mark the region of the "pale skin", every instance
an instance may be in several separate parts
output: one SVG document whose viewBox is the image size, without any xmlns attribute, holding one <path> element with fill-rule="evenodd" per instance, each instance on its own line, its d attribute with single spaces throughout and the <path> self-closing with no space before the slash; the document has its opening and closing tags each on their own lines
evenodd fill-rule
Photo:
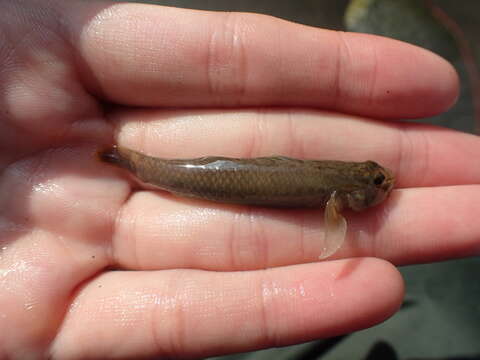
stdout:
<svg viewBox="0 0 480 360">
<path fill-rule="evenodd" d="M 429 116 L 447 110 L 459 93 L 455 71 L 439 57 L 409 45 L 382 38 L 315 29 L 260 15 L 212 13 L 142 5 L 63 1 L 10 1 L 1 2 L 0 25 L 0 338 L 0 358 L 78 358 L 199 357 L 291 344 L 341 334 L 373 325 L 393 315 L 403 301 L 403 282 L 394 265 L 427 262 L 478 254 L 480 247 L 480 166 L 480 142 L 478 137 L 440 128 L 395 122 L 396 118 Z M 274 155 L 361 161 L 371 158 L 394 171 L 398 186 L 387 201 L 373 210 L 348 216 L 349 226 L 345 245 L 329 261 L 318 261 L 318 239 L 323 233 L 321 211 L 268 210 L 182 199 L 160 192 L 137 190 L 121 171 L 95 160 L 95 150 L 113 141 L 136 150 L 163 157 L 190 157 L 208 155 L 243 157 Z"/>
</svg>

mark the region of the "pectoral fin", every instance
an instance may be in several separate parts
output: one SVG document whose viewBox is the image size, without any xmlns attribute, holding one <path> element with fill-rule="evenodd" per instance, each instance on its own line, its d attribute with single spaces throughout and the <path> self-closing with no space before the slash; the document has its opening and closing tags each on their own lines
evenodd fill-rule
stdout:
<svg viewBox="0 0 480 360">
<path fill-rule="evenodd" d="M 340 212 L 342 205 L 336 194 L 335 190 L 331 195 L 331 196 L 326 205 L 324 217 L 324 221 L 326 229 L 323 250 L 318 259 L 324 259 L 329 257 L 335 253 L 342 245 L 345 239 L 347 228 L 347 222 Z"/>
</svg>

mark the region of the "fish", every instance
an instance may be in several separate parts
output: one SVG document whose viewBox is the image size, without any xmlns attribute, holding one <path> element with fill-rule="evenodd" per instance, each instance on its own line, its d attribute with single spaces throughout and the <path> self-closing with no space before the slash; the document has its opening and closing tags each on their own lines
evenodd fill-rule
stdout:
<svg viewBox="0 0 480 360">
<path fill-rule="evenodd" d="M 360 162 L 350 162 L 335 160 L 309 160 L 278 156 L 247 158 L 235 158 L 212 156 L 188 159 L 172 159 L 153 157 L 125 147 L 115 145 L 98 152 L 100 160 L 127 170 L 142 184 L 152 185 L 156 188 L 178 196 L 204 199 L 217 202 L 279 208 L 324 208 L 325 237 L 320 259 L 325 259 L 333 255 L 343 245 L 347 231 L 347 222 L 341 211 L 348 208 L 355 211 L 362 211 L 382 203 L 390 195 L 395 183 L 395 177 L 390 170 L 371 160 Z"/>
</svg>

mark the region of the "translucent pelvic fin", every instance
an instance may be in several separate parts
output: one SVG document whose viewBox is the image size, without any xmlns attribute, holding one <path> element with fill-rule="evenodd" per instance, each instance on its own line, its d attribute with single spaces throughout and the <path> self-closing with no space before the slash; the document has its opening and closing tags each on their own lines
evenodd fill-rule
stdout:
<svg viewBox="0 0 480 360">
<path fill-rule="evenodd" d="M 340 214 L 341 205 L 334 190 L 326 205 L 324 216 L 324 221 L 326 229 L 324 242 L 322 252 L 318 259 L 326 259 L 335 253 L 343 244 L 346 236 L 347 226 L 346 219 Z"/>
</svg>

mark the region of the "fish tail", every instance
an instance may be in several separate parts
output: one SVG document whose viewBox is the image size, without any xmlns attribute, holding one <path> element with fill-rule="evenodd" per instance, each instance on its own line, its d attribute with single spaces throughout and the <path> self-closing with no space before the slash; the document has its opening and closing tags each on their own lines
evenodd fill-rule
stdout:
<svg viewBox="0 0 480 360">
<path fill-rule="evenodd" d="M 109 163 L 127 169 L 132 170 L 132 164 L 130 160 L 126 157 L 122 155 L 121 151 L 117 145 L 112 146 L 107 148 L 99 151 L 97 154 L 100 160 L 103 162 Z"/>
</svg>

